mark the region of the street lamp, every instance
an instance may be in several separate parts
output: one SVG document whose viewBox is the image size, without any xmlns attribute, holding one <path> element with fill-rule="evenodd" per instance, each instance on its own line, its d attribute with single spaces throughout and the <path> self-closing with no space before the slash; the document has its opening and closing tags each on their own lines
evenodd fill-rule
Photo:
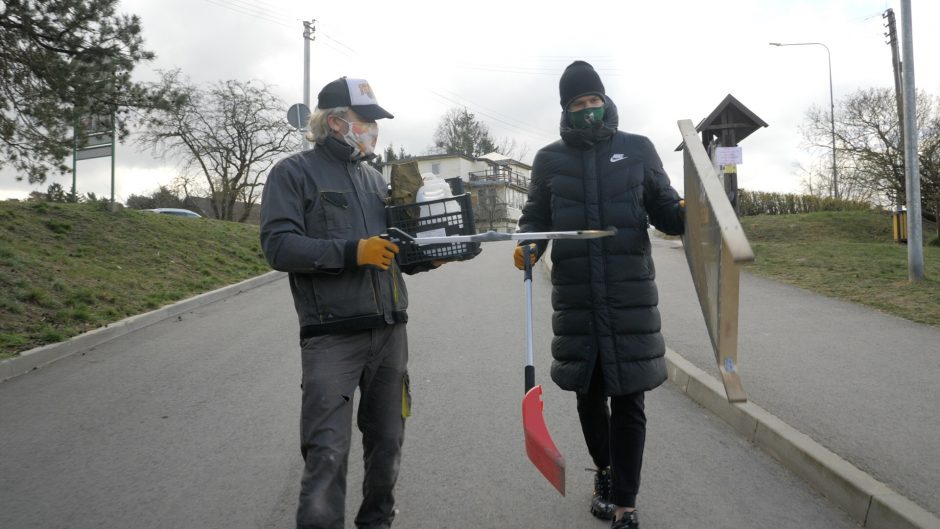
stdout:
<svg viewBox="0 0 940 529">
<path fill-rule="evenodd" d="M 834 121 L 834 111 L 833 88 L 831 64 L 831 56 L 829 48 L 825 44 L 817 42 L 795 43 L 785 43 L 771 42 L 770 45 L 779 47 L 786 46 L 795 46 L 818 45 L 824 47 L 827 52 L 829 71 L 830 105 L 830 117 L 832 150 L 832 189 L 833 197 L 839 199 L 837 172 L 836 155 L 836 139 Z"/>
</svg>

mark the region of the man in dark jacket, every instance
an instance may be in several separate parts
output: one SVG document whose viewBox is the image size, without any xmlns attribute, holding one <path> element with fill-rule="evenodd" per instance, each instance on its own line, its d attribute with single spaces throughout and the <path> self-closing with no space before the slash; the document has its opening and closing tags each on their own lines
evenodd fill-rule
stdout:
<svg viewBox="0 0 940 529">
<path fill-rule="evenodd" d="M 664 348 L 648 229 L 649 222 L 665 233 L 677 235 L 684 232 L 684 212 L 649 138 L 619 131 L 617 111 L 595 70 L 587 62 L 575 61 L 564 72 L 559 83 L 562 110 L 561 139 L 539 150 L 534 160 L 528 198 L 518 225 L 521 232 L 618 228 L 614 236 L 599 239 L 554 241 L 552 247 L 553 329 L 551 378 L 563 389 L 576 392 L 578 413 L 587 447 L 597 468 L 590 512 L 599 518 L 612 519 L 612 529 L 639 528 L 635 509 L 645 440 L 644 394 L 667 380 Z M 515 250 L 515 266 L 523 268 L 522 244 L 534 244 L 537 258 L 546 250 L 546 241 L 524 242 Z"/>
<path fill-rule="evenodd" d="M 379 106 L 367 81 L 342 77 L 326 85 L 318 95 L 318 106 L 309 119 L 308 139 L 316 143 L 312 149 L 283 159 L 271 169 L 264 189 L 261 208 L 261 244 L 267 260 L 274 269 L 289 272 L 289 282 L 299 322 L 302 365 L 301 450 L 305 462 L 297 513 L 298 529 L 344 529 L 347 460 L 351 437 L 353 393 L 360 388 L 357 424 L 362 433 L 365 469 L 362 502 L 354 524 L 361 529 L 389 529 L 394 515 L 393 489 L 397 479 L 405 418 L 411 412 L 407 368 L 407 291 L 395 259 L 399 247 L 377 235 L 387 232 L 385 209 L 387 186 L 381 174 L 364 162 L 373 156 L 378 130 L 377 119 L 394 117 Z M 431 267 L 418 265 L 404 271 L 410 273 Z"/>
</svg>

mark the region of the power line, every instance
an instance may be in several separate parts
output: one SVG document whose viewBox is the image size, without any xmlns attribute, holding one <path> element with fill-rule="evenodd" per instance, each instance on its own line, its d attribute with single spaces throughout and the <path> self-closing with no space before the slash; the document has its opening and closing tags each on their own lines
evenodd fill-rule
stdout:
<svg viewBox="0 0 940 529">
<path fill-rule="evenodd" d="M 290 17 L 285 17 L 280 15 L 271 13 L 253 6 L 240 3 L 236 0 L 205 0 L 206 2 L 231 11 L 251 16 L 253 18 L 257 18 L 280 25 L 285 25 L 291 21 Z"/>
<path fill-rule="evenodd" d="M 249 10 L 233 5 L 222 0 L 203 0 L 206 2 L 232 11 L 251 16 L 251 17 L 275 24 L 285 27 L 293 27 L 293 25 L 288 23 L 285 19 L 272 18 L 265 13 Z"/>
<path fill-rule="evenodd" d="M 517 70 L 505 68 L 501 68 L 489 67 L 491 68 L 469 65 L 458 65 L 462 68 L 467 70 L 480 71 L 525 75 L 554 76 L 558 75 L 557 71 L 543 70 L 545 71 L 529 70 Z"/>
<path fill-rule="evenodd" d="M 462 63 L 457 63 L 457 66 L 465 69 L 481 71 L 487 71 L 501 73 L 508 73 L 524 75 L 559 76 L 559 68 L 518 67 L 506 66 L 499 66 L 477 65 Z M 605 77 L 614 77 L 622 75 L 622 70 L 614 68 L 595 68 L 595 71 L 605 74 Z"/>
<path fill-rule="evenodd" d="M 322 34 L 325 38 L 335 43 L 344 48 L 353 54 L 359 54 L 356 50 L 332 37 L 328 34 Z"/>
<path fill-rule="evenodd" d="M 530 58 L 556 60 L 584 60 L 585 56 L 582 54 L 577 55 L 540 55 L 526 56 Z M 616 58 L 615 56 L 608 55 L 604 56 L 592 56 L 588 57 L 593 61 L 598 60 L 610 60 Z"/>
<path fill-rule="evenodd" d="M 260 7 L 255 3 L 244 0 L 203 0 L 209 3 L 238 13 L 248 15 L 254 18 L 259 18 L 264 21 L 293 29 L 297 21 L 302 19 L 290 16 L 273 8 L 264 8 Z M 334 50 L 349 56 L 358 52 L 344 43 L 321 31 L 319 35 L 331 41 L 346 50 L 322 41 L 320 42 Z"/>
<path fill-rule="evenodd" d="M 450 97 L 431 89 L 427 89 L 430 93 L 443 100 L 471 110 L 478 114 L 485 116 L 520 132 L 530 137 L 544 141 L 553 141 L 541 131 L 508 121 L 510 119 L 493 110 L 482 107 L 475 103 L 471 103 L 467 100 L 456 94 L 451 93 Z M 452 98 L 457 98 L 463 101 L 459 101 Z"/>
<path fill-rule="evenodd" d="M 294 28 L 295 23 L 298 19 L 284 14 L 275 7 L 264 2 L 241 0 L 203 0 L 208 3 L 231 11 L 285 27 Z M 436 97 L 452 104 L 467 108 L 478 114 L 493 120 L 534 139 L 545 141 L 554 141 L 543 133 L 512 122 L 506 117 L 493 110 L 483 108 L 453 93 L 449 96 L 424 87 L 424 89 Z M 465 68 L 504 73 L 516 73 L 526 75 L 557 75 L 557 71 L 549 69 L 530 68 L 522 69 L 507 67 L 493 67 L 464 65 Z M 319 35 L 325 38 L 319 40 L 323 45 L 347 56 L 359 55 L 358 51 L 335 38 L 320 31 Z M 567 57 L 558 56 L 553 59 L 567 60 Z M 263 8 L 260 4 L 266 4 Z"/>
<path fill-rule="evenodd" d="M 218 0 L 232 5 L 259 15 L 277 19 L 282 19 L 288 22 L 295 20 L 293 16 L 286 15 L 276 9 L 270 8 L 262 7 L 255 3 L 244 0 Z"/>
<path fill-rule="evenodd" d="M 255 0 L 251 1 L 247 0 L 238 0 L 242 3 L 249 4 L 259 8 L 263 8 L 272 11 L 278 11 L 282 6 L 275 3 L 268 2 L 261 0 Z"/>
</svg>

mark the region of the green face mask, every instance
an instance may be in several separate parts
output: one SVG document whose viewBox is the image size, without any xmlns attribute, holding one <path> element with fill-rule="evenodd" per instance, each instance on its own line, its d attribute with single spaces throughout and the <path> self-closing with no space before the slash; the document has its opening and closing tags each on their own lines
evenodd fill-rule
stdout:
<svg viewBox="0 0 940 529">
<path fill-rule="evenodd" d="M 583 129 L 592 128 L 596 122 L 602 125 L 604 117 L 604 107 L 591 107 L 567 113 L 569 121 L 574 128 Z"/>
</svg>

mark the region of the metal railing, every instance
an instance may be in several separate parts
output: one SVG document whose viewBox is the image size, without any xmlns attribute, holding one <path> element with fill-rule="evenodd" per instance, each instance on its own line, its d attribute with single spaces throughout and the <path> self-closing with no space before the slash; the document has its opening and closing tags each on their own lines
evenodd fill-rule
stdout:
<svg viewBox="0 0 940 529">
<path fill-rule="evenodd" d="M 473 184 L 496 183 L 504 183 L 515 186 L 527 191 L 528 185 L 528 178 L 521 173 L 507 168 L 496 168 L 482 171 L 474 171 L 469 173 L 469 181 Z"/>
</svg>

